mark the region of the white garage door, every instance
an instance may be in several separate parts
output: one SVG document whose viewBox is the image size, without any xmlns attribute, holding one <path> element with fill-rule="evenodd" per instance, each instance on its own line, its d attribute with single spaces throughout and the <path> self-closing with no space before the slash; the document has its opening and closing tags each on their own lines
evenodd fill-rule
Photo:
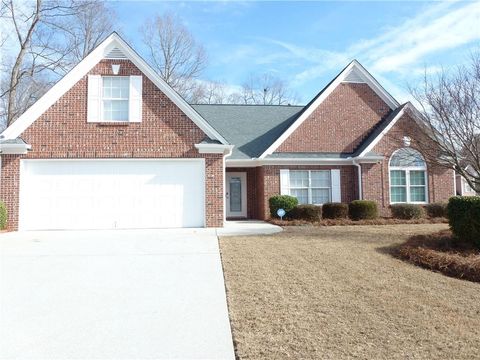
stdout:
<svg viewBox="0 0 480 360">
<path fill-rule="evenodd" d="M 136 159 L 129 160 L 23 160 L 21 166 L 20 205 L 19 226 L 21 230 L 56 229 L 92 229 L 135 228 L 192 227 L 204 227 L 204 188 L 205 180 L 204 171 L 205 167 L 203 159 L 173 160 L 148 160 Z"/>
</svg>

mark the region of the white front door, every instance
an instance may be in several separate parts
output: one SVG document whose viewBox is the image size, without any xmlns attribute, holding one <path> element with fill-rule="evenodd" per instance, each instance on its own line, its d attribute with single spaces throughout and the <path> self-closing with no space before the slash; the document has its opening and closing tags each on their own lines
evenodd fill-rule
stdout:
<svg viewBox="0 0 480 360">
<path fill-rule="evenodd" d="M 226 172 L 226 213 L 227 217 L 247 217 L 247 201 L 246 172 Z"/>
</svg>

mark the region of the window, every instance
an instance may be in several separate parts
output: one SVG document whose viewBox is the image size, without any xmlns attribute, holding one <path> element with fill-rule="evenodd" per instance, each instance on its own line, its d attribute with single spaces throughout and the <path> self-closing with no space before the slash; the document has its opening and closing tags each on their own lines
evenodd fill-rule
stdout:
<svg viewBox="0 0 480 360">
<path fill-rule="evenodd" d="M 469 184 L 465 179 L 462 179 L 462 181 L 464 185 L 464 192 L 467 193 L 473 192 L 473 190 L 471 186 Z"/>
<path fill-rule="evenodd" d="M 103 121 L 128 121 L 129 117 L 129 77 L 116 77 L 106 76 L 102 78 L 102 93 Z"/>
<path fill-rule="evenodd" d="M 290 195 L 297 197 L 299 204 L 314 204 L 319 205 L 330 201 L 331 197 L 331 175 L 329 170 L 311 171 L 304 170 L 300 171 L 290 171 Z"/>
<path fill-rule="evenodd" d="M 411 148 L 402 148 L 393 153 L 390 160 L 390 203 L 427 203 L 427 179 L 426 164 L 421 154 L 417 151 Z"/>
</svg>

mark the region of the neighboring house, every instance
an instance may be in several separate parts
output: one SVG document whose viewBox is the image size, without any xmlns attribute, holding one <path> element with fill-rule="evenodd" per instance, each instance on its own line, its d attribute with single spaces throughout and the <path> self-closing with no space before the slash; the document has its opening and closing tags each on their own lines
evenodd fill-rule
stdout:
<svg viewBox="0 0 480 360">
<path fill-rule="evenodd" d="M 110 36 L 40 99 L 3 133 L 0 147 L 2 164 L 0 196 L 8 208 L 8 229 L 45 229 L 132 228 L 222 226 L 225 218 L 265 219 L 269 217 L 268 199 L 275 194 L 289 194 L 297 197 L 301 203 L 349 202 L 355 199 L 369 199 L 377 202 L 382 214 L 388 215 L 390 204 L 407 202 L 421 204 L 446 200 L 454 194 L 454 171 L 427 166 L 420 153 L 414 150 L 417 138 L 415 110 L 410 103 L 401 105 L 356 61 L 351 62 L 307 106 L 189 105 L 158 76 L 115 32 Z"/>
<path fill-rule="evenodd" d="M 458 174 L 456 174 L 456 194 L 460 196 L 477 196 L 478 194 L 468 183 L 464 177 Z M 465 168 L 466 173 L 472 174 L 474 170 L 472 169 L 470 165 Z"/>
</svg>

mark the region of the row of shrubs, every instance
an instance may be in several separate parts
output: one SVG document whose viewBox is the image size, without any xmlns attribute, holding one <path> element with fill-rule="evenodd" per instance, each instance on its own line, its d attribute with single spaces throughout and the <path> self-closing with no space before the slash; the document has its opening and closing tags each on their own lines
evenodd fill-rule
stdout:
<svg viewBox="0 0 480 360">
<path fill-rule="evenodd" d="M 327 203 L 322 206 L 310 205 L 298 205 L 298 200 L 294 197 L 286 195 L 278 195 L 270 198 L 269 204 L 272 217 L 277 217 L 277 211 L 281 208 L 286 211 L 285 219 L 290 219 L 312 221 L 318 221 L 323 218 L 326 219 L 344 219 L 349 218 L 353 220 L 366 220 L 379 218 L 378 209 L 376 202 L 367 200 L 353 200 L 350 204 L 342 203 Z M 447 217 L 447 204 L 441 203 L 434 203 L 423 206 L 412 204 L 396 204 L 391 206 L 392 215 L 394 218 L 407 220 L 423 218 L 426 214 L 429 218 Z"/>
</svg>

